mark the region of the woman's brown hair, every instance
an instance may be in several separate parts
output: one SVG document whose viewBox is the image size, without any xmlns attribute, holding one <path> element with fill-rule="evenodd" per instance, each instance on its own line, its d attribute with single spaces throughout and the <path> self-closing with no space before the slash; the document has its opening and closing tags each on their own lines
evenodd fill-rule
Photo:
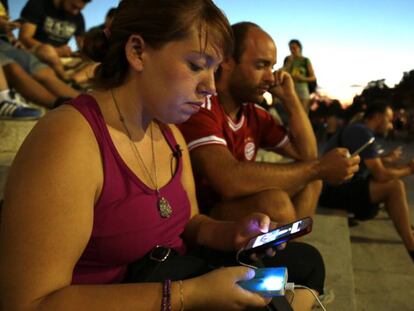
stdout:
<svg viewBox="0 0 414 311">
<path fill-rule="evenodd" d="M 121 85 L 125 80 L 129 66 L 125 54 L 125 46 L 131 34 L 138 34 L 143 38 L 146 44 L 155 49 L 160 48 L 169 42 L 186 38 L 195 25 L 206 42 L 201 42 L 200 51 L 206 48 L 207 44 L 211 45 L 225 57 L 231 54 L 233 47 L 233 38 L 231 28 L 227 19 L 221 10 L 210 0 L 122 0 L 117 9 L 110 29 L 103 31 L 98 29 L 86 34 L 83 50 L 84 54 L 92 60 L 100 63 L 95 72 L 94 85 L 99 88 L 112 88 Z"/>
</svg>

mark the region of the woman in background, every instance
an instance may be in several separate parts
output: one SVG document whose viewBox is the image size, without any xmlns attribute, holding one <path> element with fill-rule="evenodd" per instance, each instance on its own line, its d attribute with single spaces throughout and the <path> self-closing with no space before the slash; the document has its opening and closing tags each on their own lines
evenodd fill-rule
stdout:
<svg viewBox="0 0 414 311">
<path fill-rule="evenodd" d="M 289 43 L 289 48 L 292 54 L 284 59 L 284 70 L 290 73 L 295 83 L 295 87 L 297 94 L 301 101 L 305 109 L 305 110 L 309 112 L 310 94 L 316 90 L 309 87 L 312 83 L 316 87 L 316 77 L 310 60 L 302 55 L 302 45 L 300 41 L 296 39 L 292 39 Z"/>
</svg>

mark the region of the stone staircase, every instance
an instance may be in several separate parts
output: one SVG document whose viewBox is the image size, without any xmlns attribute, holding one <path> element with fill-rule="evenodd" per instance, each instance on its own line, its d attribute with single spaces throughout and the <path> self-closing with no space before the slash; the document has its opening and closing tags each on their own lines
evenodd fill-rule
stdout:
<svg viewBox="0 0 414 311">
<path fill-rule="evenodd" d="M 28 134 L 36 123 L 36 121 L 24 121 L 4 120 L 0 120 L 0 198 L 2 198 L 4 185 L 6 178 L 7 172 L 12 162 L 17 151 L 21 145 Z"/>
<path fill-rule="evenodd" d="M 361 223 L 357 226 L 349 228 L 347 215 L 343 212 L 334 210 L 318 209 L 314 221 L 314 231 L 304 239 L 319 249 L 325 260 L 327 273 L 326 288 L 328 295 L 334 295 L 334 300 L 326 306 L 327 310 L 338 311 L 385 311 L 392 310 L 407 311 L 414 310 L 414 266 L 408 256 L 392 224 L 384 211 L 374 220 Z M 3 195 L 3 188 L 7 173 L 16 152 L 36 121 L 0 121 L 0 199 Z M 406 179 L 408 196 L 414 203 L 414 176 Z M 414 156 L 414 147 L 407 146 L 408 151 Z M 267 161 L 272 162 L 272 156 L 264 155 Z"/>
</svg>

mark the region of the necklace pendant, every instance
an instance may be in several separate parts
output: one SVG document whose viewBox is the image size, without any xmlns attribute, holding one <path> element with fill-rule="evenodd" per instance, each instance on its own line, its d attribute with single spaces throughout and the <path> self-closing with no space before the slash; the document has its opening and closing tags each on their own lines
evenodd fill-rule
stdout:
<svg viewBox="0 0 414 311">
<path fill-rule="evenodd" d="M 168 200 L 161 196 L 160 196 L 158 200 L 158 205 L 160 216 L 163 218 L 169 218 L 172 214 L 172 209 L 168 201 Z"/>
</svg>

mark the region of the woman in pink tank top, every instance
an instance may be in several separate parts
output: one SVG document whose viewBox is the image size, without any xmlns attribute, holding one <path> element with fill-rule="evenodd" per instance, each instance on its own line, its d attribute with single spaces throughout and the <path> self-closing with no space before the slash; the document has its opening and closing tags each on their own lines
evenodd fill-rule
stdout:
<svg viewBox="0 0 414 311">
<path fill-rule="evenodd" d="M 95 73 L 95 84 L 92 92 L 81 96 L 49 113 L 37 124 L 20 149 L 9 175 L 2 218 L 0 273 L 0 303 L 5 310 L 183 310 L 200 309 L 241 310 L 247 307 L 263 307 L 270 301 L 257 294 L 247 292 L 235 284 L 238 280 L 253 278 L 254 272 L 246 267 L 225 268 L 181 281 L 158 283 L 123 283 L 128 266 L 144 257 L 158 245 L 179 254 L 186 254 L 186 245 L 202 245 L 219 250 L 237 250 L 253 236 L 269 229 L 269 217 L 257 213 L 239 223 L 216 221 L 199 214 L 188 152 L 181 134 L 173 124 L 183 122 L 200 109 L 205 97 L 215 93 L 214 72 L 232 48 L 232 35 L 227 19 L 211 0 L 122 0 L 109 29 L 93 31 L 85 39 L 84 53 L 100 64 Z"/>
</svg>

